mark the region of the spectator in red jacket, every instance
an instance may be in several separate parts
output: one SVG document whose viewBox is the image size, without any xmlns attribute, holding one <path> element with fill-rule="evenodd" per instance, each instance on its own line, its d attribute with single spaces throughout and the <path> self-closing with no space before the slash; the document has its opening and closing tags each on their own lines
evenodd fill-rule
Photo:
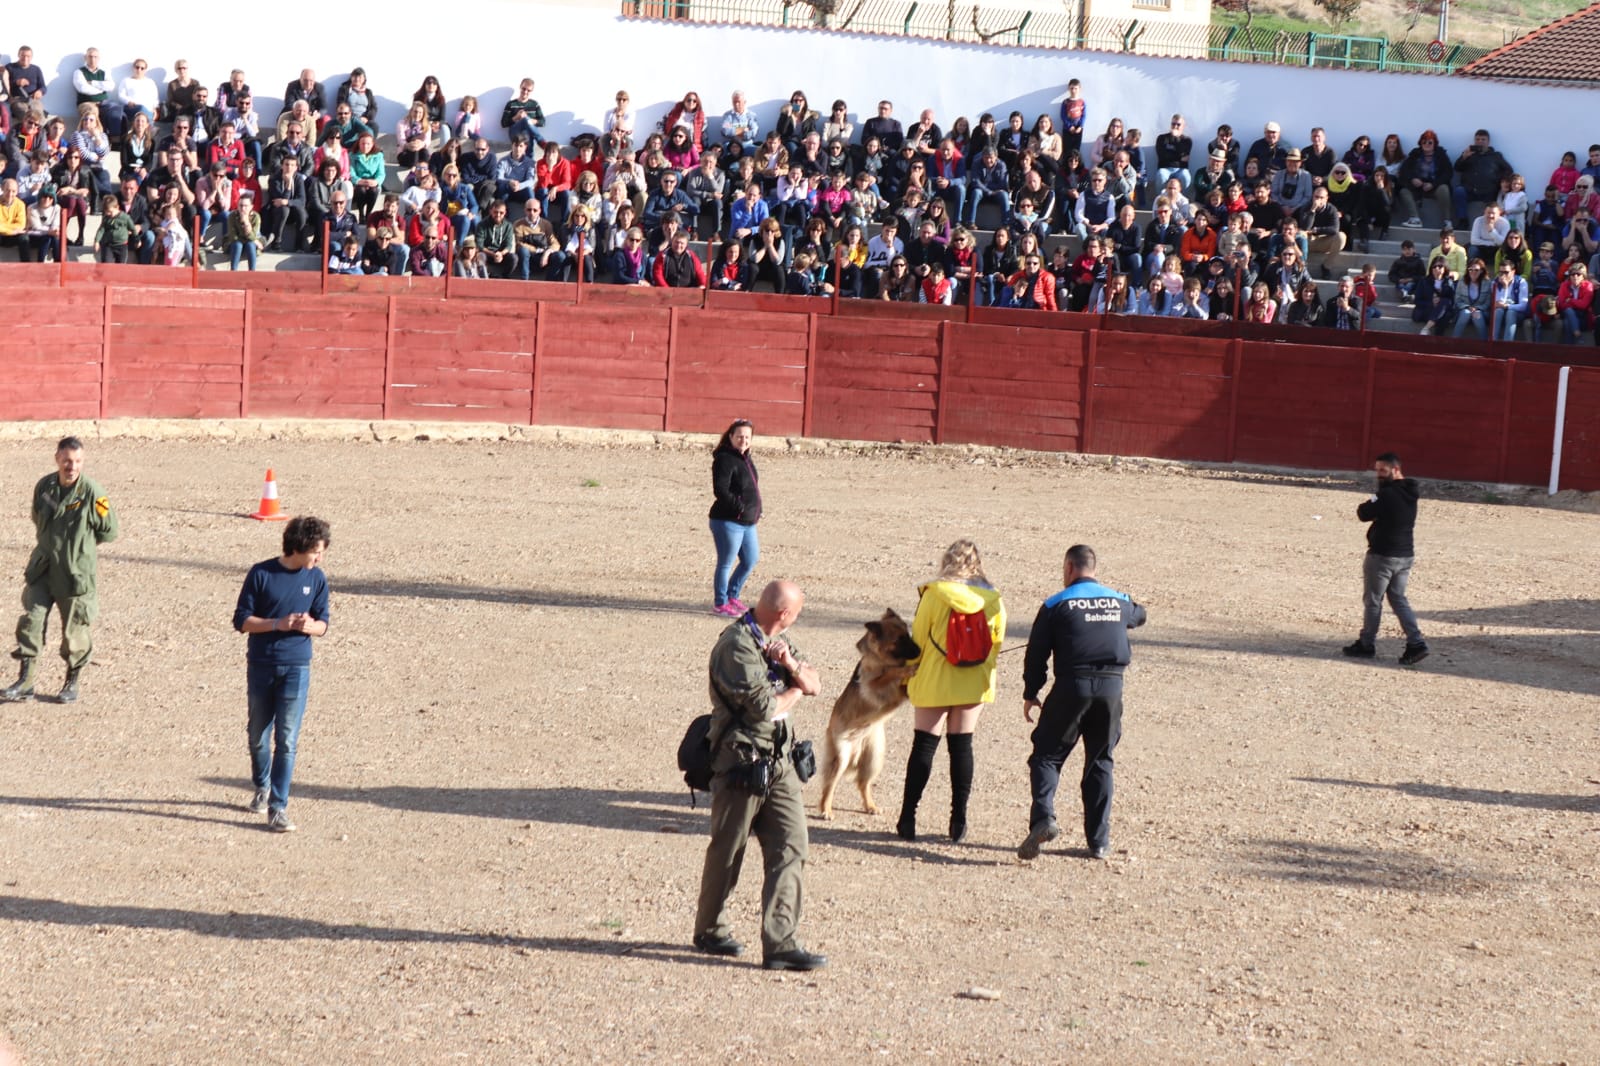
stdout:
<svg viewBox="0 0 1600 1066">
<path fill-rule="evenodd" d="M 552 140 L 547 140 L 544 145 L 544 154 L 535 167 L 536 193 L 545 216 L 559 227 L 566 214 L 566 194 L 575 186 L 575 176 L 571 164 L 562 156 L 560 144 Z"/>
<path fill-rule="evenodd" d="M 680 230 L 673 234 L 668 250 L 656 257 L 653 270 L 654 285 L 658 287 L 704 288 L 706 284 L 705 268 L 699 258 L 689 248 L 689 237 L 686 230 Z"/>
<path fill-rule="evenodd" d="M 1024 280 L 1028 286 L 1026 293 L 1019 305 L 1049 311 L 1058 310 L 1055 278 L 1043 268 L 1042 256 L 1036 251 L 1030 251 L 1024 259 L 1023 268 L 1009 280 L 1013 287 Z"/>
<path fill-rule="evenodd" d="M 1561 285 L 1555 302 L 1562 322 L 1562 342 L 1569 344 L 1576 343 L 1582 333 L 1593 327 L 1595 290 L 1593 282 L 1588 279 L 1586 266 L 1580 262 L 1573 262 L 1568 269 L 1566 280 Z"/>
</svg>

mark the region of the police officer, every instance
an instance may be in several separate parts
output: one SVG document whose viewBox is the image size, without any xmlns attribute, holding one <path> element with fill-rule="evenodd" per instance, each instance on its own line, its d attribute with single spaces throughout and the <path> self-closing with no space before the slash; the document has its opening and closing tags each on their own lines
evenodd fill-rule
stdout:
<svg viewBox="0 0 1600 1066">
<path fill-rule="evenodd" d="M 1114 750 L 1120 738 L 1122 709 L 1122 674 L 1131 657 L 1127 630 L 1144 624 L 1147 612 L 1125 595 L 1095 581 L 1097 559 L 1093 548 L 1078 543 L 1067 550 L 1064 565 L 1064 588 L 1042 604 L 1031 631 L 1025 662 L 1024 717 L 1032 723 L 1052 659 L 1056 680 L 1043 704 L 1043 712 L 1032 735 L 1033 752 L 1029 760 L 1032 794 L 1029 834 L 1017 850 L 1024 861 L 1038 857 L 1042 845 L 1061 835 L 1054 813 L 1054 799 L 1063 765 L 1081 736 L 1086 752 L 1081 786 L 1086 840 L 1091 857 L 1101 860 L 1108 855 Z"/>
<path fill-rule="evenodd" d="M 793 735 L 787 720 L 801 697 L 820 692 L 817 670 L 802 659 L 785 634 L 799 615 L 805 598 L 798 587 L 787 581 L 768 583 L 755 608 L 727 626 L 719 637 L 710 657 L 712 783 L 711 838 L 706 852 L 693 943 L 699 951 L 718 956 L 739 956 L 744 948 L 729 932 L 725 909 L 727 898 L 736 886 L 750 834 L 755 834 L 763 853 L 762 928 L 763 964 L 765 969 L 809 971 L 826 965 L 826 957 L 806 951 L 795 939 L 802 903 L 802 877 L 808 846 L 801 783 L 792 764 Z M 766 760 L 770 776 L 763 793 L 752 789 L 748 767 Z"/>
<path fill-rule="evenodd" d="M 63 628 L 61 653 L 67 664 L 65 683 L 57 698 L 63 704 L 78 700 L 80 674 L 92 653 L 91 624 L 96 614 L 97 545 L 114 540 L 118 533 L 117 515 L 98 486 L 83 475 L 84 451 L 80 439 L 70 436 L 59 441 L 55 456 L 57 471 L 41 479 L 34 489 L 32 511 L 38 541 L 24 572 L 23 613 L 17 622 L 15 658 L 21 662 L 17 682 L 0 692 L 0 699 L 19 702 L 34 695 L 35 661 L 43 647 L 50 610 L 59 607 Z"/>
</svg>

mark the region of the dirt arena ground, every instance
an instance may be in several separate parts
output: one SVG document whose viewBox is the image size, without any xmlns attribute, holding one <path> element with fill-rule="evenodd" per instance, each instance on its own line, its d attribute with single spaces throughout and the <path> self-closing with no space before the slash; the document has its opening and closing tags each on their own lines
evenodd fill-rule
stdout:
<svg viewBox="0 0 1600 1066">
<path fill-rule="evenodd" d="M 1149 606 L 1130 675 L 1109 862 L 1084 859 L 1076 830 L 1029 865 L 1014 857 L 1028 818 L 1020 655 L 1003 658 L 998 701 L 980 726 L 969 842 L 902 842 L 893 836 L 910 716 L 892 722 L 885 815 L 866 817 L 852 791 L 832 824 L 813 821 L 803 936 L 831 965 L 803 978 L 705 958 L 687 948 L 705 838 L 705 808 L 691 809 L 673 758 L 684 725 L 705 706 L 704 660 L 721 623 L 709 614 L 708 448 L 611 441 L 374 442 L 91 439 L 87 465 L 121 509 L 123 536 L 101 556 L 102 618 L 82 703 L 0 706 L 0 1025 L 28 1064 L 577 1062 L 1586 1063 L 1599 1060 L 1596 710 L 1600 589 L 1593 513 L 1500 503 L 1474 489 L 1424 503 L 1413 595 L 1435 652 L 1421 668 L 1399 668 L 1400 633 L 1388 618 L 1376 664 L 1340 658 L 1358 623 L 1363 482 L 1003 455 L 795 452 L 761 441 L 766 513 L 759 580 L 788 575 L 810 594 L 795 639 L 822 668 L 827 692 L 799 716 L 815 731 L 852 668 L 860 623 L 890 604 L 908 615 L 943 546 L 960 534 L 978 539 L 1022 643 L 1040 599 L 1059 588 L 1061 551 L 1081 539 L 1101 550 L 1101 577 Z M 289 510 L 330 518 L 334 630 L 319 646 L 291 808 L 301 831 L 274 837 L 247 814 L 243 641 L 228 625 L 244 569 L 276 552 L 280 528 L 242 520 L 272 464 Z M 16 593 L 32 537 L 26 505 L 54 442 L 13 436 L 0 446 L 0 565 Z M 736 900 L 739 934 L 757 942 L 759 866 L 754 847 Z M 949 774 L 941 752 L 923 822 L 943 825 Z M 1062 823 L 1077 826 L 1077 789 L 1066 788 Z"/>
</svg>

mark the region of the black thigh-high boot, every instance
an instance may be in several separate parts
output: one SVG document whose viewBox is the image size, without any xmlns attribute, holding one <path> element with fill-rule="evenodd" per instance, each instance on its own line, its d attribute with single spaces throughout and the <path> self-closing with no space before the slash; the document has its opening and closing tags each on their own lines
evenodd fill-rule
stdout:
<svg viewBox="0 0 1600 1066">
<path fill-rule="evenodd" d="M 897 835 L 907 840 L 916 840 L 915 822 L 916 810 L 931 773 L 933 761 L 941 739 L 939 734 L 917 730 L 913 733 L 913 744 L 907 761 L 902 809 L 897 825 Z"/>
<path fill-rule="evenodd" d="M 967 805 L 971 790 L 974 771 L 974 763 L 972 745 L 972 734 L 953 734 L 948 735 L 948 747 L 952 788 L 952 796 L 949 832 L 952 842 L 960 842 L 966 834 L 967 818 Z"/>
</svg>

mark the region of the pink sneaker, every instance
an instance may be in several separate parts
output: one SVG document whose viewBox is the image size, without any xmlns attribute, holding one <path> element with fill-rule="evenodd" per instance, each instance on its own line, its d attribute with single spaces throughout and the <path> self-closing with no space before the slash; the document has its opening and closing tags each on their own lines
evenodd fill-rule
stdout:
<svg viewBox="0 0 1600 1066">
<path fill-rule="evenodd" d="M 741 617 L 744 612 L 738 609 L 730 602 L 719 605 L 714 605 L 712 609 L 712 613 L 719 616 L 731 618 L 736 618 Z"/>
<path fill-rule="evenodd" d="M 741 616 L 747 612 L 748 608 L 737 597 L 730 597 L 727 604 L 734 607 Z"/>
</svg>

